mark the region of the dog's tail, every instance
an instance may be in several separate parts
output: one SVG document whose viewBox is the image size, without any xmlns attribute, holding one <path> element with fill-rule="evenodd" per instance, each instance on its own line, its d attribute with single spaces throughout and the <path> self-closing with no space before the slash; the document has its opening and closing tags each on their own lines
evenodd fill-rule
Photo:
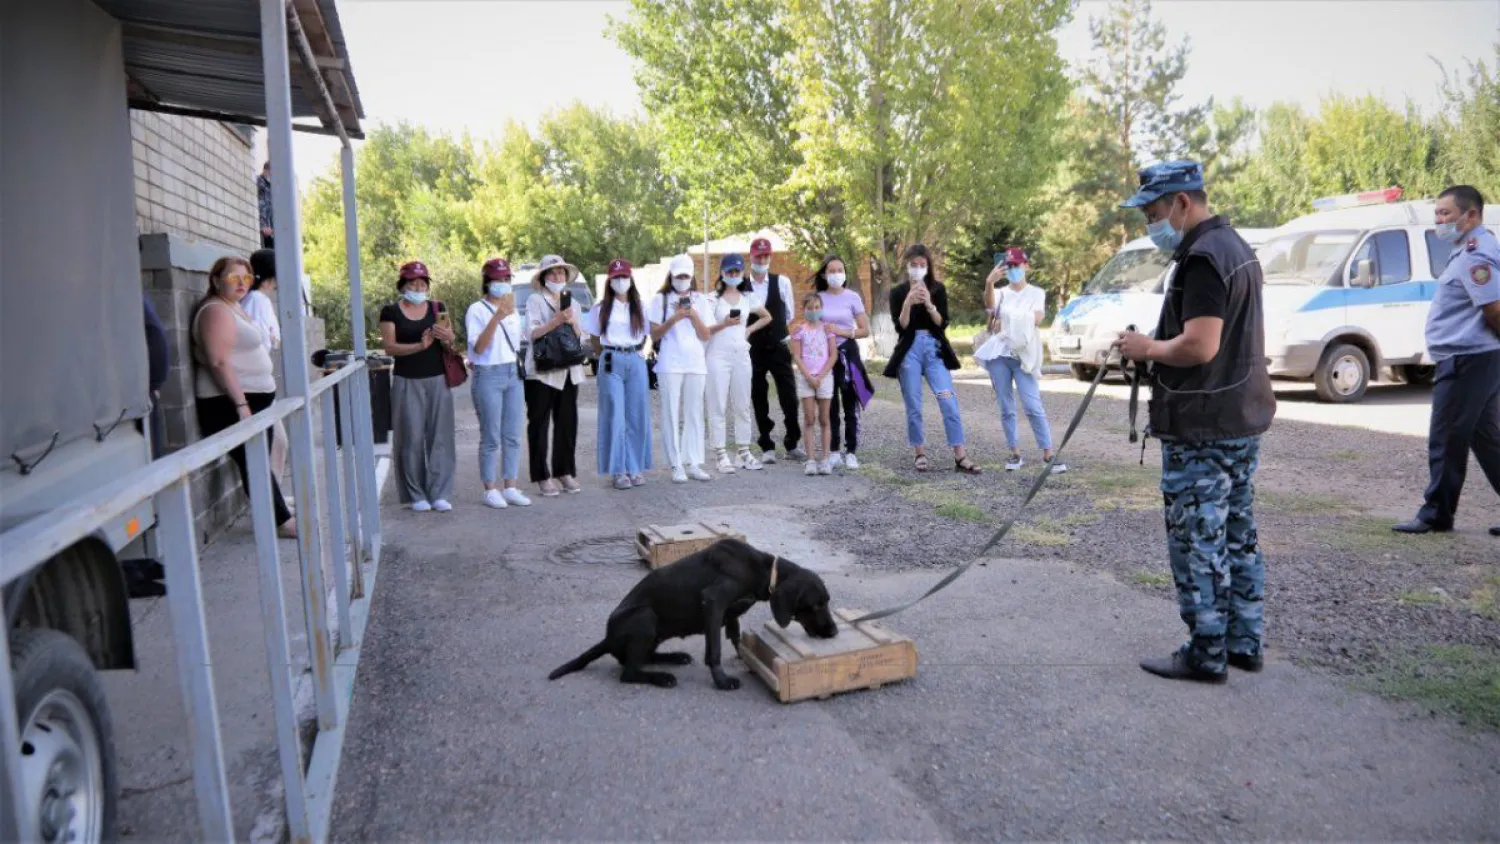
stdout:
<svg viewBox="0 0 1500 844">
<path fill-rule="evenodd" d="M 580 670 L 609 652 L 606 642 L 602 640 L 578 657 L 553 670 L 548 676 L 548 680 L 555 680 L 567 674 Z"/>
</svg>

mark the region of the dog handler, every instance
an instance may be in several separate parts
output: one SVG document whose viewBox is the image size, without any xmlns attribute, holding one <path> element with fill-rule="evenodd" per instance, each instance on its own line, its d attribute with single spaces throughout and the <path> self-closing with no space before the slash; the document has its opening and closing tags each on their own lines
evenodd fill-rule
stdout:
<svg viewBox="0 0 1500 844">
<path fill-rule="evenodd" d="M 1253 481 L 1261 435 L 1269 428 L 1277 407 L 1265 363 L 1261 268 L 1252 249 L 1223 217 L 1209 212 L 1200 165 L 1182 160 L 1156 164 L 1139 171 L 1139 190 L 1121 205 L 1142 209 L 1148 234 L 1158 247 L 1172 250 L 1175 267 L 1166 280 L 1166 291 L 1155 337 L 1122 331 L 1117 342 L 1124 358 L 1148 363 L 1151 386 L 1147 433 L 1161 439 L 1163 492 L 1169 557 L 1182 618 L 1191 634 L 1188 642 L 1166 657 L 1142 661 L 1143 670 L 1167 678 L 1219 684 L 1227 680 L 1227 665 L 1257 672 L 1262 664 L 1264 558 L 1259 547 L 1253 512 Z"/>
</svg>

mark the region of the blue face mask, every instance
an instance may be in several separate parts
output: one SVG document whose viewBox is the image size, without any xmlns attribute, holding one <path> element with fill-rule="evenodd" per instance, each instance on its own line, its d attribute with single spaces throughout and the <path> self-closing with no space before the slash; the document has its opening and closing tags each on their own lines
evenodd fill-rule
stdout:
<svg viewBox="0 0 1500 844">
<path fill-rule="evenodd" d="M 820 310 L 815 310 L 811 311 L 805 311 L 804 315 L 806 319 L 813 322 L 820 321 L 822 313 Z"/>
<path fill-rule="evenodd" d="M 1164 218 L 1147 225 L 1147 235 L 1158 248 L 1165 250 L 1175 250 L 1182 241 L 1183 234 L 1172 227 L 1168 218 Z"/>
<path fill-rule="evenodd" d="M 407 301 L 414 304 L 423 304 L 427 299 L 427 293 L 423 291 L 408 290 L 403 292 L 403 297 Z"/>
<path fill-rule="evenodd" d="M 1460 239 L 1461 235 L 1459 231 L 1457 222 L 1449 221 L 1451 222 L 1440 223 L 1435 226 L 1434 235 L 1439 239 L 1445 242 L 1451 243 L 1455 243 Z"/>
<path fill-rule="evenodd" d="M 512 284 L 503 282 L 490 282 L 487 286 L 488 294 L 493 297 L 499 298 L 512 293 Z"/>
<path fill-rule="evenodd" d="M 1012 284 L 1020 284 L 1025 281 L 1026 271 L 1025 267 L 1019 266 L 1012 266 L 1007 269 L 1006 274 L 1008 281 Z"/>
</svg>

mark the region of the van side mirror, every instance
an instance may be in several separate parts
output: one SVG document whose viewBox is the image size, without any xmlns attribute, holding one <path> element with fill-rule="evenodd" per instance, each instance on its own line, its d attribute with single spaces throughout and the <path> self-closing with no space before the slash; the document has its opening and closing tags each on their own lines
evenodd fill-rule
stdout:
<svg viewBox="0 0 1500 844">
<path fill-rule="evenodd" d="M 1372 259 L 1362 259 L 1357 262 L 1355 276 L 1350 282 L 1351 286 L 1359 288 L 1369 288 L 1373 286 L 1374 282 L 1374 263 Z"/>
</svg>

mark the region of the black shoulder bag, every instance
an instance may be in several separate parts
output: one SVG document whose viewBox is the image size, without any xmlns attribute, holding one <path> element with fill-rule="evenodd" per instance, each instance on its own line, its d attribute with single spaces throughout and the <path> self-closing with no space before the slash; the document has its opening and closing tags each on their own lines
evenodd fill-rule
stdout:
<svg viewBox="0 0 1500 844">
<path fill-rule="evenodd" d="M 579 335 L 570 324 L 565 323 L 534 341 L 535 366 L 538 372 L 556 371 L 584 363 L 587 357 Z M 544 299 L 550 307 L 551 302 Z"/>
</svg>

